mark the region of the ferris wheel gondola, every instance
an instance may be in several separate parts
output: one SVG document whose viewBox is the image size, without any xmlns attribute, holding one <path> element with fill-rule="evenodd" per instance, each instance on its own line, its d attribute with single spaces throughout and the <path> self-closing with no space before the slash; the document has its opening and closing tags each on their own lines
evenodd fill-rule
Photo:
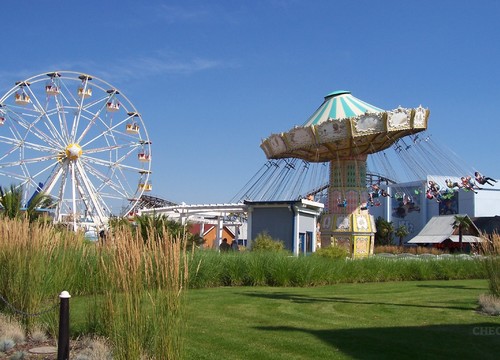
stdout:
<svg viewBox="0 0 500 360">
<path fill-rule="evenodd" d="M 151 161 L 139 161 L 137 152 L 151 154 L 151 144 L 143 119 L 135 107 L 122 93 L 106 82 L 90 75 L 67 71 L 59 71 L 37 75 L 18 83 L 0 98 L 0 140 L 0 184 L 6 186 L 8 181 L 22 189 L 25 204 L 35 192 L 42 192 L 52 199 L 55 222 L 70 223 L 75 230 L 82 226 L 102 227 L 107 223 L 109 216 L 121 216 L 131 213 L 136 204 L 142 193 L 151 189 Z M 134 132 L 127 131 L 126 126 L 132 122 L 137 125 Z"/>
</svg>

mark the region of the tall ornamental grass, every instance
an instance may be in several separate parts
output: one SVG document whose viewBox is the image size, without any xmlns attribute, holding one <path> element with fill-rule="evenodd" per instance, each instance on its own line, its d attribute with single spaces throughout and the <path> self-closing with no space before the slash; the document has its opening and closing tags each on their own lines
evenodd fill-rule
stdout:
<svg viewBox="0 0 500 360">
<path fill-rule="evenodd" d="M 219 253 L 212 251 L 196 251 L 190 264 L 189 286 L 195 288 L 226 286 L 313 286 L 341 283 L 418 280 L 441 280 L 486 278 L 486 271 L 481 260 L 469 259 L 454 257 L 443 259 L 390 259 L 374 257 L 355 260 L 330 258 L 316 255 L 295 257 L 284 251 L 233 252 Z"/>
<path fill-rule="evenodd" d="M 183 296 L 188 276 L 186 263 L 187 257 L 181 239 L 172 239 L 169 234 L 150 228 L 147 242 L 143 239 L 140 232 L 133 233 L 129 227 L 122 227 L 115 230 L 108 238 L 111 244 L 100 258 L 98 272 L 104 285 L 102 294 L 96 294 L 89 310 L 91 320 L 97 318 L 104 336 L 109 337 L 115 350 L 113 355 L 117 359 L 139 359 L 143 357 L 159 359 L 177 359 L 181 357 L 182 347 L 182 308 Z"/>
<path fill-rule="evenodd" d="M 483 254 L 487 256 L 484 262 L 486 270 L 491 294 L 500 300 L 500 236 L 498 233 L 494 233 L 489 239 L 480 244 L 480 249 Z"/>
<path fill-rule="evenodd" d="M 9 305 L 0 302 L 0 309 L 15 313 L 28 328 L 39 319 L 32 315 L 43 311 L 58 303 L 58 294 L 65 289 L 75 293 L 81 292 L 86 283 L 82 278 L 83 272 L 78 270 L 80 266 L 80 259 L 84 258 L 85 251 L 82 236 L 71 232 L 56 232 L 50 224 L 35 223 L 31 224 L 27 219 L 11 219 L 5 217 L 0 220 L 0 294 Z M 57 312 L 48 313 L 54 321 L 57 317 Z"/>
<path fill-rule="evenodd" d="M 87 323 L 79 334 L 99 334 L 109 338 L 114 350 L 114 359 L 135 359 L 146 358 L 177 359 L 181 357 L 182 347 L 182 316 L 183 296 L 188 276 L 187 256 L 181 243 L 186 243 L 185 239 L 172 238 L 170 234 L 150 229 L 147 241 L 129 228 L 119 228 L 107 237 L 106 244 L 89 243 L 83 239 L 83 234 L 56 228 L 52 224 L 30 223 L 24 219 L 13 219 L 3 218 L 0 222 L 0 294 L 8 304 L 0 300 L 0 311 L 19 318 L 28 330 L 38 323 L 44 323 L 56 336 L 58 314 L 59 294 L 66 289 L 73 297 L 84 296 L 88 297 Z M 47 315 L 33 316 L 47 309 Z"/>
</svg>

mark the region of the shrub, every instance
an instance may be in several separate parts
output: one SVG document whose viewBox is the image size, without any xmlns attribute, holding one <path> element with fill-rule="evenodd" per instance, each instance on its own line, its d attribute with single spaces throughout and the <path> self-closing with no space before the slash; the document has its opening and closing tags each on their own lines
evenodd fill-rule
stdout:
<svg viewBox="0 0 500 360">
<path fill-rule="evenodd" d="M 253 242 L 251 247 L 252 251 L 280 251 L 284 250 L 284 245 L 283 241 L 277 239 L 273 239 L 267 232 L 264 232 L 257 235 L 257 236 Z"/>
<path fill-rule="evenodd" d="M 328 246 L 330 247 L 321 248 L 317 250 L 314 254 L 314 256 L 319 256 L 331 259 L 344 259 L 349 256 L 349 252 L 348 251 L 345 247 L 333 246 Z"/>
<path fill-rule="evenodd" d="M 414 246 L 403 246 L 387 245 L 382 246 L 376 246 L 374 250 L 374 254 L 384 253 L 397 254 L 408 253 L 417 255 L 418 254 L 427 254 L 440 255 L 448 252 L 446 251 L 432 247 Z"/>
<path fill-rule="evenodd" d="M 0 314 L 0 338 L 11 339 L 15 344 L 20 344 L 25 342 L 25 334 L 23 329 L 20 323 L 14 319 L 8 317 L 4 315 Z"/>
<path fill-rule="evenodd" d="M 31 330 L 30 335 L 31 340 L 35 342 L 40 343 L 47 341 L 48 339 L 46 332 L 44 329 L 42 329 L 40 325 L 35 325 L 33 329 Z"/>
<path fill-rule="evenodd" d="M 17 351 L 9 357 L 9 360 L 19 360 L 28 359 L 29 354 L 27 352 L 23 351 Z"/>
<path fill-rule="evenodd" d="M 481 311 L 489 315 L 491 315 L 495 316 L 500 315 L 500 298 L 493 295 L 485 294 L 481 294 L 479 298 L 479 306 Z"/>
<path fill-rule="evenodd" d="M 112 354 L 107 340 L 103 338 L 85 338 L 81 340 L 83 349 L 76 354 L 75 359 L 78 360 L 90 360 L 97 359 L 101 360 L 112 359 Z"/>
<path fill-rule="evenodd" d="M 15 346 L 15 342 L 11 339 L 3 338 L 4 339 L 0 339 L 0 352 L 6 352 L 13 348 Z"/>
</svg>

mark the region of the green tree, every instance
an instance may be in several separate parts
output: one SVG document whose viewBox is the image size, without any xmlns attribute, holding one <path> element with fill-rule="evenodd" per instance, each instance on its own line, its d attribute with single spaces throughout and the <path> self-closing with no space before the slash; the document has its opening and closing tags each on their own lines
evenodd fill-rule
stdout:
<svg viewBox="0 0 500 360">
<path fill-rule="evenodd" d="M 139 231 L 144 241 L 149 241 L 151 236 L 156 236 L 160 239 L 164 238 L 163 237 L 163 233 L 166 228 L 166 224 L 167 218 L 165 215 L 158 215 L 155 214 L 151 215 L 145 215 L 135 216 L 134 223 L 136 231 Z"/>
<path fill-rule="evenodd" d="M 2 207 L 3 215 L 11 219 L 17 218 L 21 215 L 22 201 L 22 188 L 16 186 L 11 183 L 10 189 L 6 191 L 1 185 L 0 188 L 0 203 Z"/>
<path fill-rule="evenodd" d="M 154 214 L 152 215 L 146 214 L 144 215 L 136 216 L 134 220 L 135 224 L 118 220 L 113 221 L 113 223 L 110 222 L 110 226 L 122 226 L 127 223 L 134 227 L 135 231 L 139 231 L 144 241 L 149 241 L 151 237 L 162 240 L 164 235 L 170 236 L 174 240 L 179 240 L 186 243 L 187 248 L 198 247 L 204 243 L 204 239 L 198 234 L 193 234 L 189 232 L 189 224 L 182 224 L 181 222 L 169 219 L 166 215 L 162 214 L 158 215 Z"/>
<path fill-rule="evenodd" d="M 403 239 L 410 233 L 405 225 L 401 225 L 396 229 L 395 234 L 399 239 L 399 246 L 403 246 Z"/>
<path fill-rule="evenodd" d="M 40 213 L 39 208 L 50 208 L 53 204 L 52 199 L 47 195 L 42 192 L 38 193 L 30 199 L 29 203 L 24 209 L 22 204 L 23 198 L 23 191 L 22 187 L 11 184 L 9 189 L 7 190 L 0 186 L 0 204 L 3 210 L 3 214 L 11 219 L 18 218 L 22 216 L 27 216 L 30 222 L 32 222 L 39 218 Z"/>
<path fill-rule="evenodd" d="M 30 222 L 37 220 L 41 215 L 40 209 L 51 209 L 54 205 L 53 199 L 49 196 L 42 192 L 38 192 L 34 197 L 32 197 L 29 203 L 26 208 L 26 214 Z"/>
<path fill-rule="evenodd" d="M 463 231 L 465 231 L 469 229 L 472 225 L 472 221 L 470 219 L 467 215 L 463 216 L 459 215 L 455 215 L 454 218 L 453 227 L 454 229 L 458 229 L 459 241 L 459 248 L 462 253 L 463 249 Z"/>
<path fill-rule="evenodd" d="M 379 216 L 376 220 L 376 228 L 377 230 L 375 236 L 375 243 L 378 245 L 389 245 L 392 241 L 394 230 L 394 226 L 392 222 L 389 222 Z"/>
</svg>

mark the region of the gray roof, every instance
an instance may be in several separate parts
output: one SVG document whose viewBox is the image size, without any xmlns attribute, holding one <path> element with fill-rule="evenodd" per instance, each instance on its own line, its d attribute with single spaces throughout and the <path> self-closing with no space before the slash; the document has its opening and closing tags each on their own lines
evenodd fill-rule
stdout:
<svg viewBox="0 0 500 360">
<path fill-rule="evenodd" d="M 459 242 L 458 228 L 452 228 L 455 220 L 455 216 L 468 216 L 466 215 L 443 215 L 441 216 L 433 216 L 416 237 L 408 241 L 408 243 L 413 244 L 431 243 L 435 244 L 440 243 L 448 239 L 449 239 L 453 242 Z M 481 242 L 481 238 L 479 236 L 479 231 L 476 226 L 472 223 L 472 225 L 467 231 L 463 231 L 462 240 L 465 243 L 474 243 Z"/>
</svg>

